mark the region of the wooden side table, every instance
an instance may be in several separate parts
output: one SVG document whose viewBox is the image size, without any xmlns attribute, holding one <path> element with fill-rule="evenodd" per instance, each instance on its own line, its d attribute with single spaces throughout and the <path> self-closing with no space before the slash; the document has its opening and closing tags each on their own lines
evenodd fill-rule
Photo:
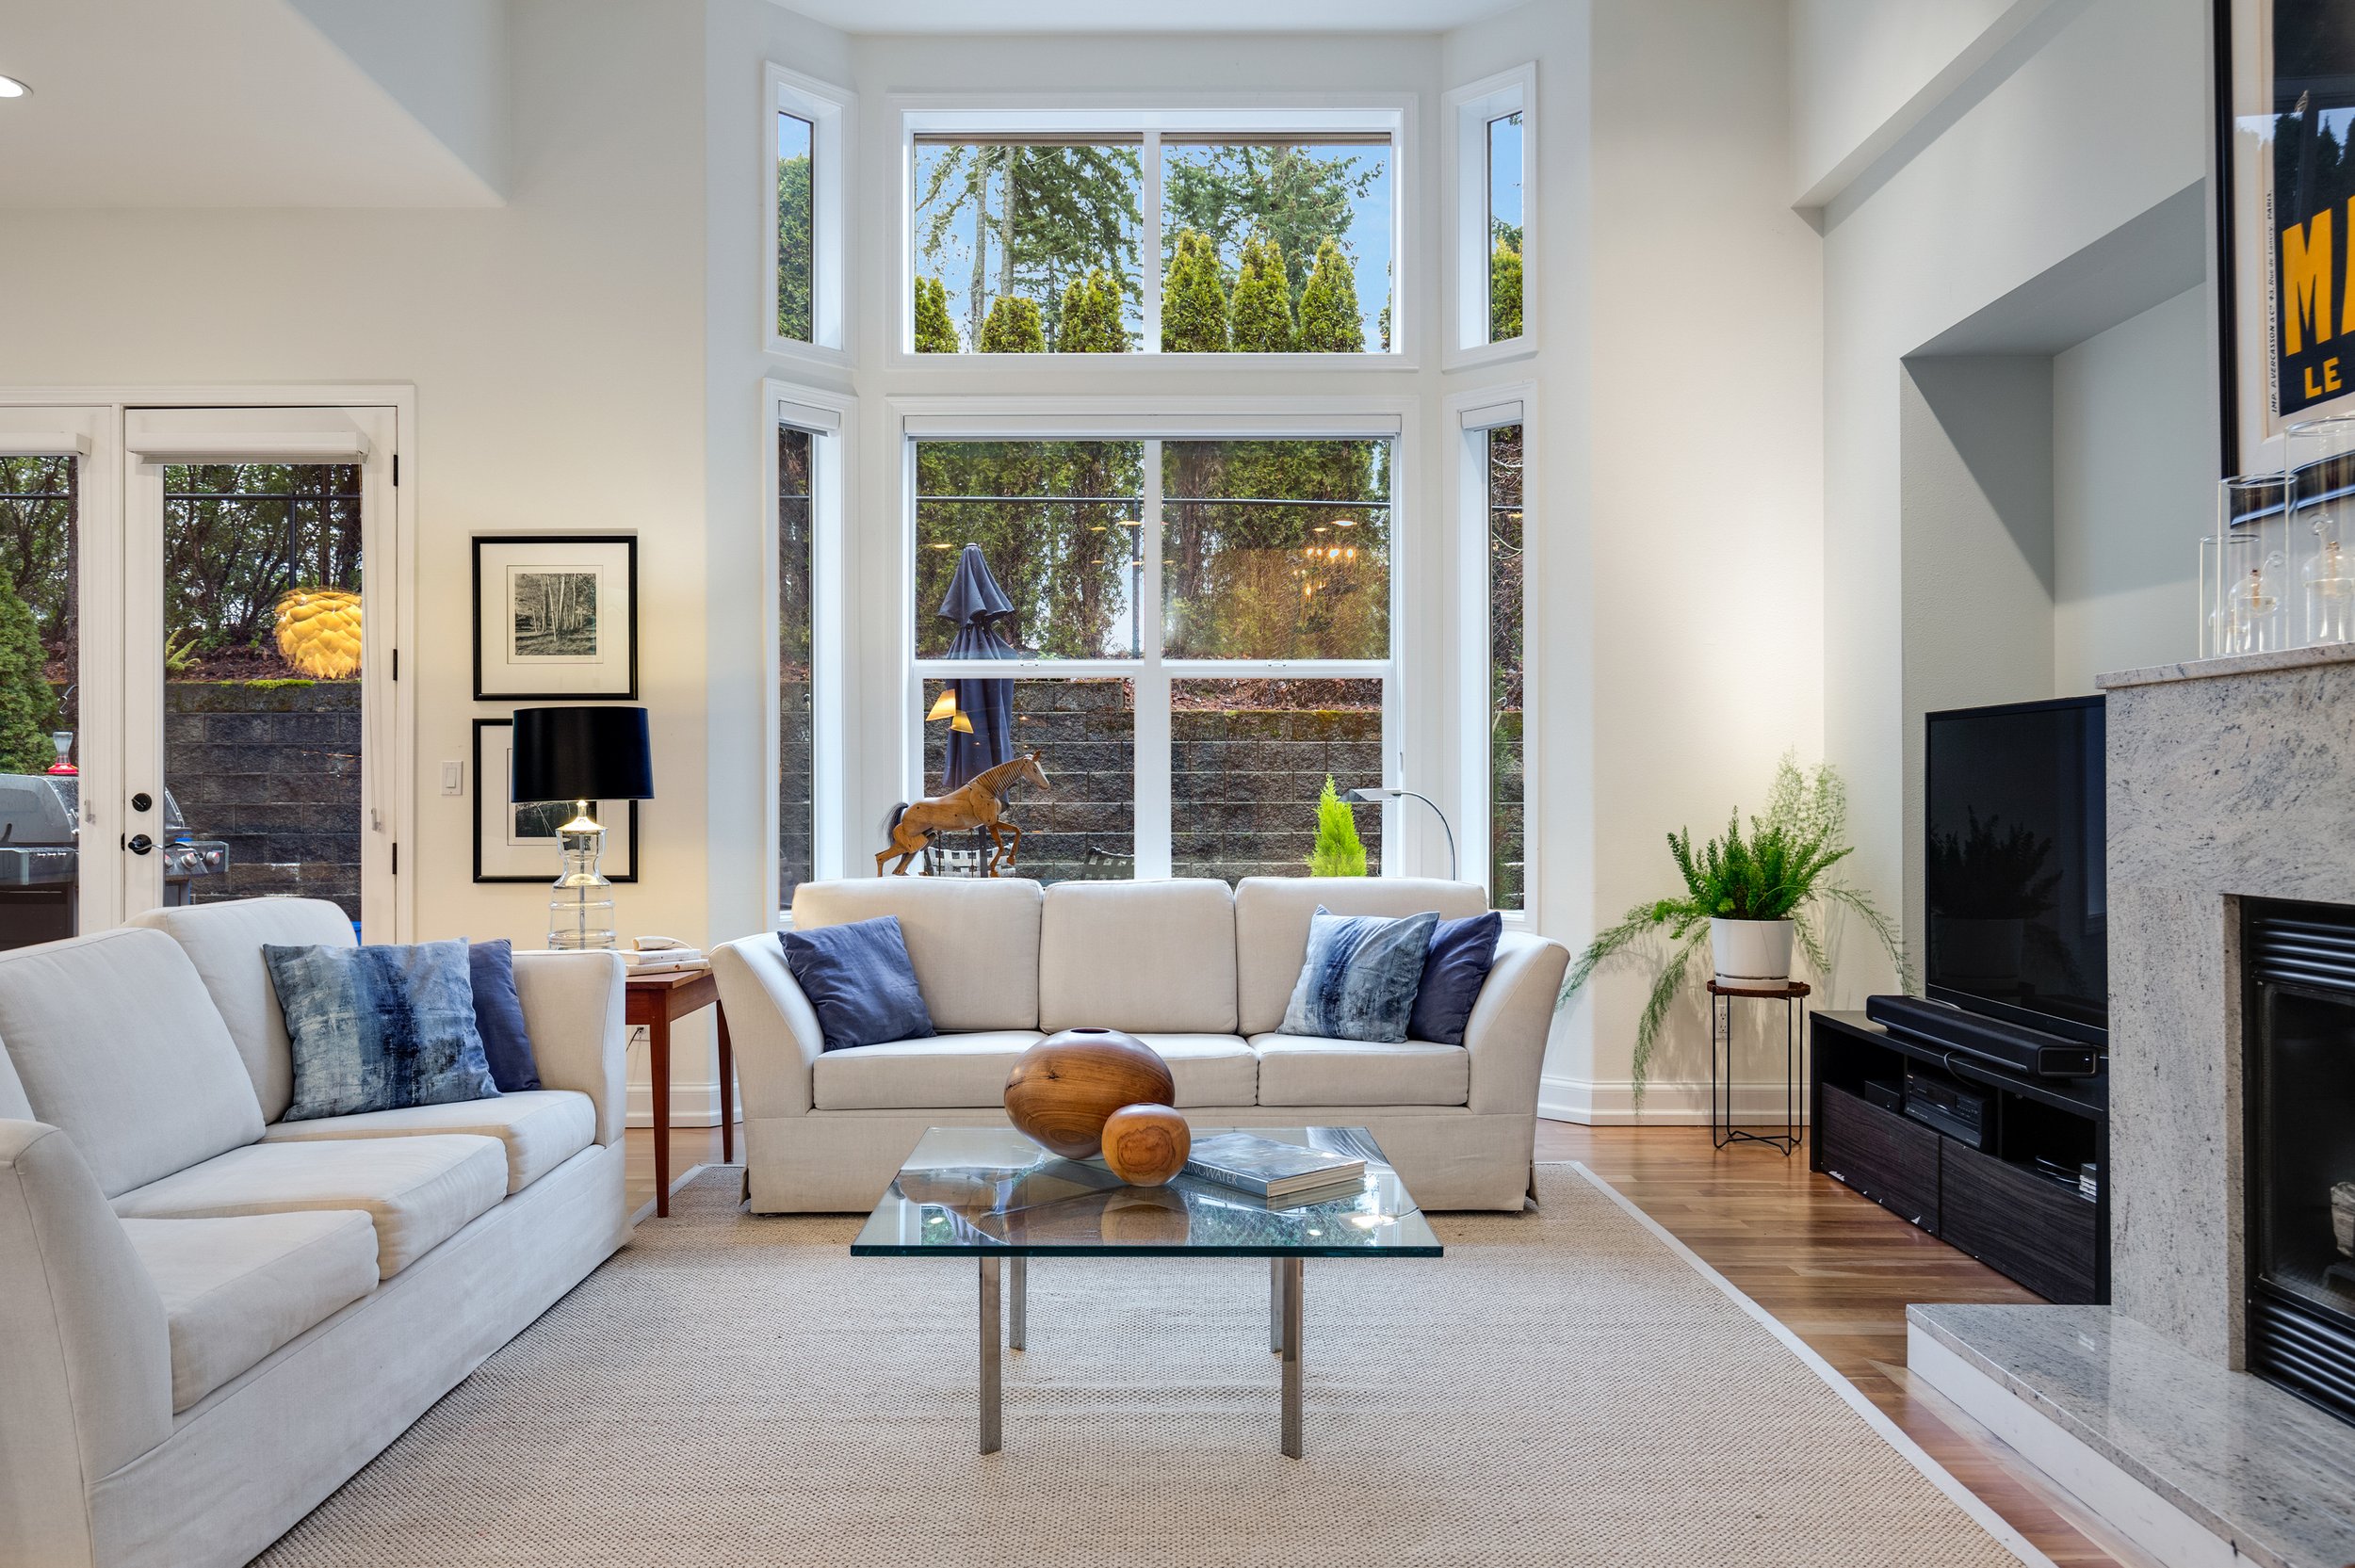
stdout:
<svg viewBox="0 0 2355 1568">
<path fill-rule="evenodd" d="M 1764 1143 L 1788 1156 L 1797 1145 L 1795 1061 L 1796 1024 L 1811 988 L 1805 982 L 1794 980 L 1748 985 L 1722 984 L 1713 977 L 1707 986 L 1711 998 L 1711 1123 L 1713 1146 L 1720 1149 L 1738 1140 Z M 1733 1108 L 1733 1059 L 1732 1000 L 1737 997 L 1784 1001 L 1786 1015 L 1786 1127 L 1781 1134 L 1754 1132 L 1735 1126 Z M 1722 1079 L 1718 1069 L 1721 1041 L 1724 1064 Z"/>
<path fill-rule="evenodd" d="M 671 1061 L 671 1024 L 706 1006 L 714 1009 L 717 1026 L 720 1110 L 723 1160 L 733 1161 L 733 1065 L 731 1039 L 713 974 L 708 969 L 628 978 L 626 982 L 625 1020 L 628 1026 L 647 1027 L 650 1041 L 650 1079 L 657 1187 L 656 1216 L 668 1217 L 670 1193 Z"/>
</svg>

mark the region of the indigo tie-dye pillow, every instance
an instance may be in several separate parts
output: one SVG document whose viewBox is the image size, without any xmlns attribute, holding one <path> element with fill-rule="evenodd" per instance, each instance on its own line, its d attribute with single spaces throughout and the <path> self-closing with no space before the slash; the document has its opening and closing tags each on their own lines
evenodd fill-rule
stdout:
<svg viewBox="0 0 2355 1568">
<path fill-rule="evenodd" d="M 286 1023 L 293 1056 L 293 1102 L 283 1119 L 298 1121 L 497 1096 L 476 1020 L 467 942 L 460 939 L 417 945 L 349 947 L 263 946 L 263 955 Z"/>
<path fill-rule="evenodd" d="M 1425 913 L 1401 918 L 1334 915 L 1320 906 L 1311 918 L 1305 962 L 1279 1028 L 1279 1033 L 1381 1043 L 1400 1043 L 1408 1039 L 1408 1025 L 1438 914 Z"/>
</svg>

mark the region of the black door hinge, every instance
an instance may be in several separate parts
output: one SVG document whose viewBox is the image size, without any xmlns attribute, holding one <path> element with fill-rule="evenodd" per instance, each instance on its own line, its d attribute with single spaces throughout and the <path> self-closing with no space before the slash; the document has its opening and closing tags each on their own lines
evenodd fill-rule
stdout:
<svg viewBox="0 0 2355 1568">
<path fill-rule="evenodd" d="M 392 455 L 391 465 L 391 483 L 397 488 L 399 483 L 399 455 L 396 453 Z"/>
<path fill-rule="evenodd" d="M 391 848 L 391 874 L 397 876 L 398 872 L 398 846 L 396 841 Z"/>
<path fill-rule="evenodd" d="M 396 648 L 391 651 L 391 671 L 390 678 L 396 682 L 399 679 L 398 663 L 398 650 Z"/>
</svg>

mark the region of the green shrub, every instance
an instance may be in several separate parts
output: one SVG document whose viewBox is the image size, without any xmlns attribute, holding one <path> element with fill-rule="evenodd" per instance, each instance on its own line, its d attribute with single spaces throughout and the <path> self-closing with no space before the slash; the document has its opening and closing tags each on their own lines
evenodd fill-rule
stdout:
<svg viewBox="0 0 2355 1568">
<path fill-rule="evenodd" d="M 983 326 L 979 350 L 985 353 L 1041 353 L 1046 351 L 1044 327 L 1036 303 L 1019 296 L 1001 296 L 992 303 Z"/>
<path fill-rule="evenodd" d="M 1311 877 L 1361 877 L 1367 874 L 1367 854 L 1357 834 L 1351 807 L 1340 799 L 1332 778 L 1328 774 L 1318 801 L 1318 835 L 1307 864 Z"/>
<path fill-rule="evenodd" d="M 29 773 L 43 771 L 57 757 L 48 735 L 57 714 L 56 693 L 44 677 L 45 655 L 32 611 L 17 593 L 11 575 L 0 568 L 0 771 Z"/>
<path fill-rule="evenodd" d="M 1070 353 L 1125 352 L 1129 348 L 1122 317 L 1122 292 L 1118 281 L 1109 272 L 1096 267 L 1066 286 L 1062 300 L 1056 343 L 1057 351 Z"/>
<path fill-rule="evenodd" d="M 918 353 L 956 353 L 961 351 L 961 345 L 948 308 L 945 283 L 937 278 L 918 278 L 915 287 L 915 347 Z"/>
<path fill-rule="evenodd" d="M 1363 352 L 1364 335 L 1352 263 L 1333 237 L 1322 240 L 1299 303 L 1298 348 L 1305 352 Z"/>
<path fill-rule="evenodd" d="M 1192 230 L 1180 232 L 1164 283 L 1161 345 L 1163 352 L 1224 352 L 1228 348 L 1226 295 L 1220 273 L 1215 245 L 1207 234 Z"/>
<path fill-rule="evenodd" d="M 1228 306 L 1229 336 L 1235 352 L 1270 353 L 1292 351 L 1296 343 L 1290 291 L 1282 253 L 1274 240 L 1257 232 L 1244 244 L 1238 279 Z"/>
</svg>

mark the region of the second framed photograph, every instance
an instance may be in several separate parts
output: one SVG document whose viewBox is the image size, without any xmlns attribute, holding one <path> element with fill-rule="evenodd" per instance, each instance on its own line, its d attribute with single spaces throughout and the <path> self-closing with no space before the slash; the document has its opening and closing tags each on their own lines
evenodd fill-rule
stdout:
<svg viewBox="0 0 2355 1568">
<path fill-rule="evenodd" d="M 479 536 L 473 540 L 474 698 L 479 701 L 530 701 L 574 699 L 636 700 L 638 693 L 635 535 L 568 536 Z"/>
<path fill-rule="evenodd" d="M 473 881 L 553 883 L 560 869 L 560 845 L 557 830 L 571 816 L 573 801 L 512 802 L 508 798 L 512 770 L 513 723 L 511 719 L 477 719 L 473 726 L 476 799 Z M 637 882 L 636 849 L 638 801 L 595 801 L 595 817 L 608 829 L 602 873 L 617 884 Z"/>
</svg>

